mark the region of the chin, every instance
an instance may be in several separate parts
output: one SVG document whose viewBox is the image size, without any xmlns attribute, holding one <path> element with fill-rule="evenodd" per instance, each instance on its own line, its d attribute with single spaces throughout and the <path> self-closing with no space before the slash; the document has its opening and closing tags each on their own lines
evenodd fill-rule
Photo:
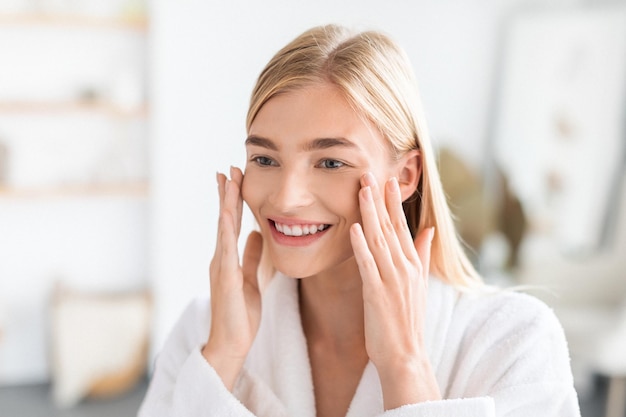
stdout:
<svg viewBox="0 0 626 417">
<path fill-rule="evenodd" d="M 312 271 L 311 269 L 300 266 L 288 265 L 290 266 L 275 263 L 274 266 L 275 270 L 288 277 L 297 279 L 301 278 L 305 278 L 315 274 L 320 271 Z"/>
<path fill-rule="evenodd" d="M 274 253 L 269 253 L 272 265 L 275 270 L 288 277 L 295 278 L 304 278 L 318 273 L 323 270 L 323 266 L 313 260 L 318 257 L 304 256 L 290 256 L 286 254 Z"/>
<path fill-rule="evenodd" d="M 275 270 L 288 277 L 295 278 L 305 278 L 329 271 L 332 269 L 339 268 L 338 272 L 343 270 L 344 267 L 354 261 L 353 253 L 349 253 L 344 256 L 329 260 L 325 263 L 321 263 L 314 261 L 324 256 L 319 254 L 311 256 L 300 256 L 296 257 L 280 256 L 271 256 L 273 266 Z"/>
</svg>

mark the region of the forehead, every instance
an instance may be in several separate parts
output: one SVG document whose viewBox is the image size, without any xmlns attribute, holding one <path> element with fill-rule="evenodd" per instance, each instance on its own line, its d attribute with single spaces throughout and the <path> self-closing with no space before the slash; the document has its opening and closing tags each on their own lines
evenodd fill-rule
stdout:
<svg viewBox="0 0 626 417">
<path fill-rule="evenodd" d="M 250 126 L 249 136 L 257 136 L 267 138 L 276 143 L 280 147 L 288 147 L 311 148 L 306 143 L 323 138 L 340 138 L 350 141 L 360 150 L 379 153 L 383 150 L 389 150 L 385 139 L 378 129 L 369 121 L 358 114 L 335 86 L 328 84 L 316 84 L 275 96 L 265 103 Z"/>
</svg>

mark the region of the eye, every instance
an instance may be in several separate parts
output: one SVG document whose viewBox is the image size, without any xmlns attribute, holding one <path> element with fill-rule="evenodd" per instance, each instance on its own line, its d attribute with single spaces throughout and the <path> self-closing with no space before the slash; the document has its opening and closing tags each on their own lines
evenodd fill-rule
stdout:
<svg viewBox="0 0 626 417">
<path fill-rule="evenodd" d="M 276 162 L 270 158 L 263 156 L 256 156 L 251 158 L 251 160 L 260 166 L 277 166 Z"/>
<path fill-rule="evenodd" d="M 342 162 L 337 160 L 330 159 L 326 159 L 321 161 L 319 165 L 323 168 L 328 169 L 336 169 L 344 167 L 346 165 Z"/>
</svg>

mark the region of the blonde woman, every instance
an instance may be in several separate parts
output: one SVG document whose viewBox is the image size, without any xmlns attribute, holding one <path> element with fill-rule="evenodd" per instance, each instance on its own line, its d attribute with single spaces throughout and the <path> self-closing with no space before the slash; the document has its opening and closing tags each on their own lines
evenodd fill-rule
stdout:
<svg viewBox="0 0 626 417">
<path fill-rule="evenodd" d="M 181 317 L 158 358 L 151 384 L 139 413 L 141 417 L 174 416 L 333 416 L 570 417 L 580 416 L 563 331 L 551 311 L 539 301 L 518 293 L 488 290 L 466 258 L 456 235 L 440 182 L 413 75 L 405 53 L 385 35 L 375 32 L 352 33 L 344 28 L 333 25 L 309 29 L 277 53 L 262 72 L 252 94 L 247 123 L 245 174 L 236 168 L 217 178 L 221 206 L 216 249 L 210 268 L 211 299 L 196 299 Z M 249 206 L 261 229 L 249 235 L 241 263 L 237 248 L 243 202 Z M 259 290 L 259 264 L 271 264 L 273 278 Z"/>
</svg>

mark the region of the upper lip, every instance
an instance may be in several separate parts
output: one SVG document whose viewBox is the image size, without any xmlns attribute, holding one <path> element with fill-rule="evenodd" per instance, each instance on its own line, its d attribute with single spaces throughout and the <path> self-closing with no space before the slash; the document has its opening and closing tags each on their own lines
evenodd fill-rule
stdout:
<svg viewBox="0 0 626 417">
<path fill-rule="evenodd" d="M 273 222 L 289 226 L 298 225 L 325 225 L 329 223 L 326 223 L 317 221 L 301 219 L 291 218 L 281 218 L 273 217 L 267 219 Z"/>
</svg>

